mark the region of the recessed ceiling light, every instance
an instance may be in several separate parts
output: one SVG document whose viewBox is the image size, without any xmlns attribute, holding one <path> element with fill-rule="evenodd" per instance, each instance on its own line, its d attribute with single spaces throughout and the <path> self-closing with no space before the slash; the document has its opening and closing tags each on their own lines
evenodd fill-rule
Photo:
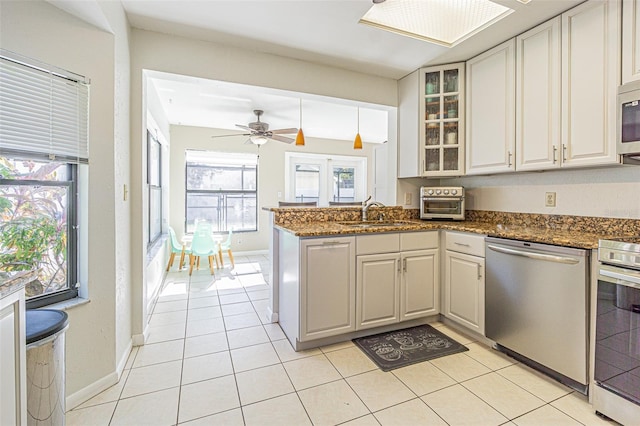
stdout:
<svg viewBox="0 0 640 426">
<path fill-rule="evenodd" d="M 387 0 L 381 3 L 374 4 L 365 14 L 359 22 L 396 33 L 448 47 L 452 47 L 510 14 L 514 10 L 487 0 Z"/>
</svg>

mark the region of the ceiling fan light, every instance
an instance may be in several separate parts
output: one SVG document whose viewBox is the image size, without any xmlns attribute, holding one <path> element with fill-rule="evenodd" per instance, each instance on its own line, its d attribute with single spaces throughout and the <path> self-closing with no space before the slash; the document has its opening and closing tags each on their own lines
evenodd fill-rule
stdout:
<svg viewBox="0 0 640 426">
<path fill-rule="evenodd" d="M 268 138 L 262 135 L 254 135 L 250 136 L 250 139 L 253 144 L 258 145 L 258 146 L 263 145 L 268 142 Z"/>
<path fill-rule="evenodd" d="M 302 129 L 301 127 L 298 131 L 295 142 L 296 147 L 297 146 L 304 146 L 305 144 L 304 134 Z"/>
<path fill-rule="evenodd" d="M 362 149 L 363 147 L 361 136 L 358 132 L 355 138 L 353 148 L 356 149 Z"/>
</svg>

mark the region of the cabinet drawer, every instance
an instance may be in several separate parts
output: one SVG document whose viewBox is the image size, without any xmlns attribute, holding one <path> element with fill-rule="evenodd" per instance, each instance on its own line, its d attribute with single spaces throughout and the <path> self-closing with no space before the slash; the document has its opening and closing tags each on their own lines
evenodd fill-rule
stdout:
<svg viewBox="0 0 640 426">
<path fill-rule="evenodd" d="M 481 235 L 468 233 L 446 232 L 446 249 L 457 252 L 478 256 L 484 258 L 485 254 L 484 235 Z"/>
<path fill-rule="evenodd" d="M 395 252 L 399 251 L 400 247 L 400 238 L 398 233 L 386 233 L 384 234 L 360 235 L 356 236 L 356 254 L 358 255 L 382 253 Z"/>
<path fill-rule="evenodd" d="M 400 251 L 418 250 L 436 248 L 438 248 L 438 231 L 425 231 L 421 232 L 416 232 L 400 233 Z"/>
</svg>

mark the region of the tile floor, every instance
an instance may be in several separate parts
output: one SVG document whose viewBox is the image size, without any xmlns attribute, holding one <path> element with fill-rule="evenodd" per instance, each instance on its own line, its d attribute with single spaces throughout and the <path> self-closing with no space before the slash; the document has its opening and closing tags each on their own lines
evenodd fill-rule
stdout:
<svg viewBox="0 0 640 426">
<path fill-rule="evenodd" d="M 295 353 L 277 324 L 264 323 L 269 294 L 267 256 L 236 256 L 236 269 L 217 271 L 215 280 L 204 270 L 194 272 L 191 278 L 184 272 L 169 272 L 151 318 L 148 344 L 132 350 L 120 382 L 67 413 L 67 425 L 332 425 L 341 424 L 357 426 L 374 425 L 595 425 L 608 423 L 595 415 L 584 397 L 440 323 L 433 324 L 446 334 L 467 346 L 469 351 L 385 372 L 380 370 L 350 342 Z"/>
</svg>

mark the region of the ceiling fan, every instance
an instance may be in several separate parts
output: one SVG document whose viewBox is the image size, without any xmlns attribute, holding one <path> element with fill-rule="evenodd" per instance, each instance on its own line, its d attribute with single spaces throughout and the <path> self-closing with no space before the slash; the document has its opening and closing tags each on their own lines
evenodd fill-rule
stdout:
<svg viewBox="0 0 640 426">
<path fill-rule="evenodd" d="M 269 124 L 265 122 L 261 122 L 260 117 L 264 111 L 262 110 L 254 110 L 253 112 L 257 117 L 257 121 L 255 122 L 248 123 L 248 125 L 241 125 L 237 124 L 234 126 L 247 131 L 250 133 L 212 136 L 212 138 L 235 136 L 249 136 L 249 139 L 245 143 L 247 144 L 252 143 L 259 146 L 265 144 L 269 139 L 286 143 L 292 143 L 296 139 L 282 135 L 298 133 L 298 128 L 290 128 L 273 130 L 269 130 Z"/>
</svg>

